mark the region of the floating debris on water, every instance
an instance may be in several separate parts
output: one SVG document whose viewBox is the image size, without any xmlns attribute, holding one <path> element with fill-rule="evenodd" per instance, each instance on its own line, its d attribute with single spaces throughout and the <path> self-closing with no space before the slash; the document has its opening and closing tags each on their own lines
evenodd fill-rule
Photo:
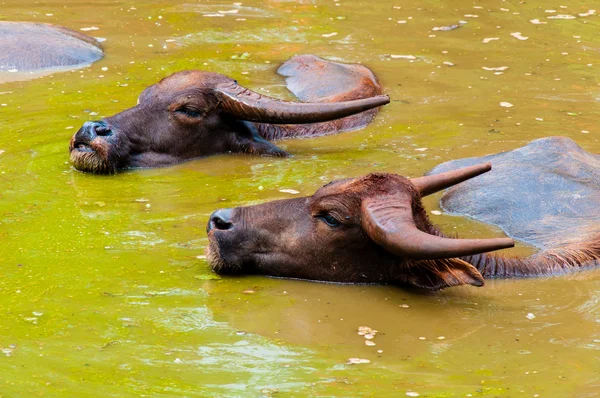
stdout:
<svg viewBox="0 0 600 398">
<path fill-rule="evenodd" d="M 338 33 L 337 32 L 333 32 L 328 34 L 323 34 L 320 36 L 327 38 L 332 37 L 338 35 Z"/>
<path fill-rule="evenodd" d="M 508 102 L 500 102 L 500 106 L 503 107 L 509 108 L 515 106 L 512 103 Z"/>
<path fill-rule="evenodd" d="M 417 58 L 416 56 L 412 55 L 402 55 L 390 54 L 390 58 L 395 59 L 401 59 L 416 60 Z"/>
<path fill-rule="evenodd" d="M 0 348 L 0 351 L 6 355 L 8 357 L 10 357 L 16 349 L 18 347 L 12 343 L 9 347 L 5 348 Z"/>
<path fill-rule="evenodd" d="M 548 16 L 547 19 L 554 19 L 569 20 L 576 19 L 576 17 L 572 15 L 564 14 L 558 14 L 556 15 Z"/>
<path fill-rule="evenodd" d="M 510 34 L 510 35 L 518 39 L 519 40 L 527 40 L 530 38 L 522 35 L 521 36 L 521 32 L 514 32 Z"/>
<path fill-rule="evenodd" d="M 425 339 L 426 341 L 426 337 L 422 336 L 417 339 L 424 341 Z"/>
<path fill-rule="evenodd" d="M 90 26 L 92 27 L 88 27 L 80 28 L 81 31 L 92 31 L 99 30 L 99 28 L 94 26 Z"/>
<path fill-rule="evenodd" d="M 347 362 L 347 364 L 351 365 L 358 364 L 366 364 L 372 362 L 368 359 L 356 358 L 349 358 Z"/>
<path fill-rule="evenodd" d="M 279 192 L 292 194 L 295 195 L 300 193 L 299 191 L 292 189 L 280 189 Z"/>
<path fill-rule="evenodd" d="M 374 346 L 377 344 L 373 341 L 369 340 L 365 340 L 365 345 L 370 346 Z"/>
<path fill-rule="evenodd" d="M 526 315 L 526 319 L 527 318 L 531 320 L 536 318 L 536 317 L 533 313 L 529 313 Z"/>
<path fill-rule="evenodd" d="M 533 19 L 529 21 L 533 24 L 546 24 L 548 23 L 544 21 L 540 21 L 539 19 Z"/>
<path fill-rule="evenodd" d="M 445 338 L 445 336 L 439 336 L 438 335 L 437 340 L 444 340 Z"/>
<path fill-rule="evenodd" d="M 398 306 L 401 308 L 409 308 L 411 307 L 407 304 L 402 304 Z M 441 214 L 441 212 L 438 213 Z M 433 211 L 432 212 L 433 214 Z"/>
<path fill-rule="evenodd" d="M 583 17 L 594 15 L 596 14 L 596 10 L 590 10 L 586 13 L 579 13 L 578 16 Z"/>
<path fill-rule="evenodd" d="M 486 44 L 492 41 L 499 40 L 501 39 L 495 37 L 493 38 L 485 38 L 481 41 Z"/>
<path fill-rule="evenodd" d="M 451 25 L 438 27 L 434 27 L 433 26 L 432 31 L 449 31 L 454 30 L 460 28 L 460 25 L 458 24 L 455 24 Z"/>
<path fill-rule="evenodd" d="M 481 68 L 487 71 L 503 71 L 509 69 L 509 67 L 508 66 L 494 67 L 485 67 L 485 66 Z"/>
<path fill-rule="evenodd" d="M 418 397 L 421 395 L 417 392 L 409 391 L 407 393 L 406 391 L 406 396 L 413 397 Z"/>
<path fill-rule="evenodd" d="M 443 64 L 449 66 L 455 66 L 455 64 L 451 62 L 447 61 L 444 61 Z"/>
</svg>

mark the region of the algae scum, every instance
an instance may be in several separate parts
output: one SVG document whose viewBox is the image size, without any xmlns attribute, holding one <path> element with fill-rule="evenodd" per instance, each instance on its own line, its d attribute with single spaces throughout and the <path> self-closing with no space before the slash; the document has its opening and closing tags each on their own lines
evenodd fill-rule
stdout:
<svg viewBox="0 0 600 398">
<path fill-rule="evenodd" d="M 57 23 L 104 39 L 105 58 L 89 67 L 33 80 L 0 84 L 0 314 L 0 396 L 434 396 L 593 396 L 600 391 L 598 351 L 600 347 L 600 273 L 592 271 L 559 278 L 488 282 L 484 288 L 456 288 L 430 295 L 388 287 L 331 285 L 254 277 L 220 278 L 211 273 L 203 255 L 206 241 L 205 222 L 213 209 L 289 197 L 294 190 L 305 196 L 329 180 L 381 171 L 417 176 L 443 161 L 519 147 L 536 138 L 552 135 L 570 136 L 589 152 L 600 153 L 597 125 L 600 96 L 600 19 L 592 1 L 548 2 L 390 2 L 333 1 L 167 2 L 49 1 L 31 6 L 12 0 L 2 2 L 0 19 Z M 279 62 L 302 52 L 348 62 L 362 62 L 374 70 L 392 101 L 365 130 L 314 139 L 285 141 L 279 145 L 296 156 L 288 160 L 223 155 L 162 169 L 127 172 L 108 178 L 74 172 L 68 164 L 67 141 L 81 124 L 132 106 L 143 88 L 176 71 L 193 68 L 221 72 L 260 92 L 290 99 L 275 71 Z M 446 230 L 470 237 L 503 235 L 496 229 L 458 217 L 433 214 L 432 219 Z M 436 197 L 426 202 L 429 210 L 439 210 Z"/>
</svg>

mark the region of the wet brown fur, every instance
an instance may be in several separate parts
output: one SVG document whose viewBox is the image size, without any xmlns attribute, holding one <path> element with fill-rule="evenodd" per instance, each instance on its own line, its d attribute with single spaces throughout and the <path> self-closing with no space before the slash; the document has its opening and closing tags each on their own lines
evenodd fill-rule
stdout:
<svg viewBox="0 0 600 398">
<path fill-rule="evenodd" d="M 359 178 L 342 180 L 327 184 L 310 197 L 271 202 L 260 205 L 233 209 L 233 228 L 224 231 L 211 229 L 209 233 L 210 247 L 207 258 L 217 273 L 252 273 L 317 280 L 354 283 L 360 282 L 402 285 L 406 284 L 429 290 L 435 290 L 465 284 L 482 286 L 485 278 L 510 278 L 555 275 L 600 265 L 600 236 L 587 237 L 583 242 L 572 242 L 543 251 L 529 257 L 513 257 L 492 253 L 438 260 L 417 260 L 395 256 L 373 242 L 362 229 L 361 202 L 367 198 L 400 194 L 410 195 L 415 224 L 418 229 L 433 235 L 443 236 L 430 221 L 421 201 L 420 195 L 409 179 L 393 174 L 374 173 Z M 325 227 L 318 217 L 325 210 L 343 221 L 342 226 L 334 228 Z"/>
</svg>

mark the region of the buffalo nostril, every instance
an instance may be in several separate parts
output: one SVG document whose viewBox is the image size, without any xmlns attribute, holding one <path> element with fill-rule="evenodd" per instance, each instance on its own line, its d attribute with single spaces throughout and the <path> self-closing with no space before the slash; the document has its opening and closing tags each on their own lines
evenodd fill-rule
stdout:
<svg viewBox="0 0 600 398">
<path fill-rule="evenodd" d="M 221 209 L 212 213 L 209 219 L 207 230 L 208 231 L 215 229 L 222 230 L 228 230 L 233 227 L 233 223 L 231 219 L 232 213 L 232 209 Z"/>
<path fill-rule="evenodd" d="M 213 222 L 216 228 L 222 230 L 227 230 L 229 229 L 234 225 L 230 222 L 226 221 L 219 218 L 213 218 Z"/>
<path fill-rule="evenodd" d="M 92 127 L 96 135 L 101 136 L 110 136 L 112 133 L 111 129 L 103 122 L 93 122 L 93 127 Z"/>
</svg>

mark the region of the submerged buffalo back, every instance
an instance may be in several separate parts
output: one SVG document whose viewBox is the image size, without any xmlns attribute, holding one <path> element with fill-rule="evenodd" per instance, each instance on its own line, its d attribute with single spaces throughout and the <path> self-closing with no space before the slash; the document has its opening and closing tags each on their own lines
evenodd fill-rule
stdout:
<svg viewBox="0 0 600 398">
<path fill-rule="evenodd" d="M 86 65 L 101 59 L 104 53 L 96 40 L 90 37 L 63 27 L 44 24 L 24 22 L 8 22 L 0 21 L 0 72 L 13 71 L 25 72 L 41 70 L 49 68 L 66 68 Z"/>
<path fill-rule="evenodd" d="M 510 236 L 543 249 L 548 249 L 593 241 L 600 233 L 600 156 L 588 153 L 570 139 L 563 137 L 551 137 L 534 141 L 523 147 L 508 152 L 476 158 L 465 159 L 448 162 L 434 168 L 429 174 L 434 174 L 486 161 L 492 161 L 494 166 L 490 173 L 451 188 L 444 195 L 441 200 L 442 207 L 449 212 L 464 215 L 499 226 Z"/>
<path fill-rule="evenodd" d="M 281 65 L 277 72 L 286 78 L 286 87 L 300 100 L 306 102 L 333 102 L 346 101 L 373 97 L 382 94 L 382 89 L 376 77 L 371 70 L 363 65 L 355 64 L 343 64 L 323 59 L 314 55 L 297 55 Z M 269 140 L 277 140 L 289 138 L 300 138 L 320 136 L 364 128 L 373 120 L 379 109 L 372 109 L 361 113 L 329 122 L 294 125 L 257 124 L 258 130 L 262 137 Z"/>
</svg>

